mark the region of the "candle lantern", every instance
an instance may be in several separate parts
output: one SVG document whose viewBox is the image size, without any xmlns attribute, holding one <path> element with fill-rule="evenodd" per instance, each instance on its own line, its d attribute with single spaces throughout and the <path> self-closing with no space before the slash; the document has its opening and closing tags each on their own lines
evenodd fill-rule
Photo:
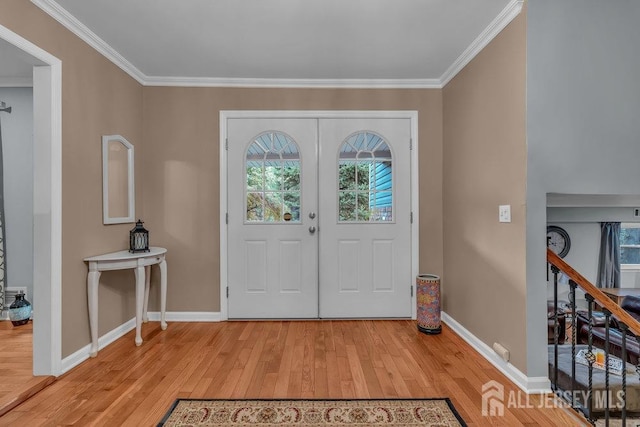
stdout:
<svg viewBox="0 0 640 427">
<path fill-rule="evenodd" d="M 143 222 L 139 219 L 136 223 L 135 227 L 130 231 L 130 243 L 129 252 L 133 253 L 144 252 L 149 252 L 149 232 L 143 226 Z"/>
</svg>

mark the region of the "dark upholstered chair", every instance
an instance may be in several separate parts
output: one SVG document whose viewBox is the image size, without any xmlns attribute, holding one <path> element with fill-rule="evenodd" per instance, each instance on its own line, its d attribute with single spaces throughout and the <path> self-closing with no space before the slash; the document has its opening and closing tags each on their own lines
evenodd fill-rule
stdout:
<svg viewBox="0 0 640 427">
<path fill-rule="evenodd" d="M 554 344 L 554 301 L 548 301 L 548 344 Z M 558 307 L 558 320 L 559 336 L 558 343 L 562 345 L 565 341 L 566 333 L 566 317 L 564 312 Z"/>
<path fill-rule="evenodd" d="M 594 311 L 592 317 L 592 338 L 593 346 L 604 350 L 606 329 L 605 327 L 606 317 L 602 312 Z M 611 315 L 609 325 L 609 353 L 621 358 L 622 352 L 622 332 L 619 328 L 619 322 Z M 627 331 L 626 342 L 627 361 L 637 366 L 640 353 L 640 345 L 635 336 L 629 331 Z M 586 311 L 577 311 L 576 324 L 578 332 L 578 343 L 584 344 L 588 344 L 588 320 Z M 640 320 L 640 297 L 634 296 L 627 296 L 623 300 L 620 306 L 639 322 Z"/>
</svg>

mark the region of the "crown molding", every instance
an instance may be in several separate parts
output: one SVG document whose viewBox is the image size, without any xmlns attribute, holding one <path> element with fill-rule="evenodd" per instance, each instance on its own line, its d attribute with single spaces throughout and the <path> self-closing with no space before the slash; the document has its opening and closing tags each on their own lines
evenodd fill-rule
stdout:
<svg viewBox="0 0 640 427">
<path fill-rule="evenodd" d="M 30 1 L 53 18 L 112 62 L 140 83 L 144 85 L 146 76 L 131 63 L 108 44 L 94 33 L 87 27 L 53 0 L 32 0 Z"/>
<path fill-rule="evenodd" d="M 224 78 L 147 76 L 87 27 L 64 9 L 55 0 L 30 0 L 37 6 L 124 71 L 141 84 L 145 86 L 202 87 L 273 88 L 399 88 L 413 89 L 418 88 L 424 89 L 440 88 L 442 83 L 437 79 L 282 79 L 260 78 Z"/>
<path fill-rule="evenodd" d="M 441 88 L 440 80 L 436 79 L 283 79 L 261 78 L 200 78 L 178 77 L 146 77 L 145 86 L 198 87 L 226 87 L 249 88 L 357 88 L 426 89 Z"/>
<path fill-rule="evenodd" d="M 440 78 L 440 87 L 444 87 L 454 77 L 498 35 L 515 17 L 519 15 L 523 7 L 524 0 L 512 0 L 493 21 L 489 25 L 455 61 Z"/>
<path fill-rule="evenodd" d="M 271 88 L 324 88 L 405 89 L 441 89 L 458 73 L 481 51 L 521 12 L 524 0 L 512 0 L 492 22 L 445 72 L 439 79 L 283 79 L 261 78 L 227 78 L 147 76 L 92 31 L 64 9 L 54 0 L 30 0 L 34 4 L 100 53 L 144 86 L 203 87 Z"/>
</svg>

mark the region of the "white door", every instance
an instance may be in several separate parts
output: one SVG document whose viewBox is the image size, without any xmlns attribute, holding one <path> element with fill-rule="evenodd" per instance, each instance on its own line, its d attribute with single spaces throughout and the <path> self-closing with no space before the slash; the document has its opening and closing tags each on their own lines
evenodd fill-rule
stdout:
<svg viewBox="0 0 640 427">
<path fill-rule="evenodd" d="M 317 235 L 311 227 L 317 227 L 317 121 L 312 119 L 228 119 L 228 141 L 228 318 L 318 318 L 318 250 Z"/>
<path fill-rule="evenodd" d="M 410 119 L 327 119 L 320 122 L 320 198 L 322 208 L 319 217 L 320 261 L 320 316 L 325 318 L 338 317 L 410 317 L 412 312 L 411 247 L 410 132 Z"/>
<path fill-rule="evenodd" d="M 297 318 L 410 317 L 412 312 L 411 279 L 410 119 L 353 119 L 305 118 L 301 119 L 231 118 L 227 120 L 228 152 L 228 318 Z"/>
</svg>

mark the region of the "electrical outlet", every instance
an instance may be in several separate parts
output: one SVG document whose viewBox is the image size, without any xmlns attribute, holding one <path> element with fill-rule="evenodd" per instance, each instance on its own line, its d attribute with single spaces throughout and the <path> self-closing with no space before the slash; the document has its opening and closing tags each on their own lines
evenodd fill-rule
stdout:
<svg viewBox="0 0 640 427">
<path fill-rule="evenodd" d="M 511 221 L 511 206 L 509 205 L 500 205 L 499 208 L 499 222 L 504 223 L 510 223 Z"/>
</svg>

